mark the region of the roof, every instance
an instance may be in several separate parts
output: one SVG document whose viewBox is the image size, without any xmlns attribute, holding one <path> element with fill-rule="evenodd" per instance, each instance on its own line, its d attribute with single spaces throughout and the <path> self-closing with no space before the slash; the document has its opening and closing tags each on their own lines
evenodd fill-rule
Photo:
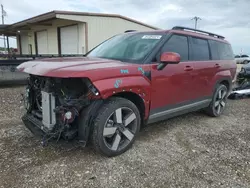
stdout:
<svg viewBox="0 0 250 188">
<path fill-rule="evenodd" d="M 159 34 L 172 33 L 183 35 L 197 37 L 201 38 L 214 40 L 226 43 L 230 43 L 228 41 L 224 39 L 211 36 L 197 32 L 193 32 L 184 30 L 179 30 L 171 29 L 169 30 L 163 30 L 147 31 L 135 31 L 135 33 L 155 33 Z"/>
<path fill-rule="evenodd" d="M 8 27 L 11 25 L 8 24 L 0 24 L 0 34 L 10 35 L 14 35 L 9 31 L 8 32 Z"/>
<path fill-rule="evenodd" d="M 56 10 L 49 12 L 21 21 L 10 25 L 10 28 L 20 27 L 29 24 L 44 21 L 56 18 L 56 15 L 59 14 L 70 15 L 89 16 L 105 17 L 109 17 L 120 18 L 128 21 L 133 22 L 137 24 L 157 30 L 159 29 L 159 28 L 152 26 L 136 20 L 120 15 L 116 14 L 112 14 L 96 13 L 83 12 L 65 11 Z"/>
<path fill-rule="evenodd" d="M 8 27 L 10 25 L 8 24 L 0 24 L 0 29 L 4 29 Z"/>
</svg>

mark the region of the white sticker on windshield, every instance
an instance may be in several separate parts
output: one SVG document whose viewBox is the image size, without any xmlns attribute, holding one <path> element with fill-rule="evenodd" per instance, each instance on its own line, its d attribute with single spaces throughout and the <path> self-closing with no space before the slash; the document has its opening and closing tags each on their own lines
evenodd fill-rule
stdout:
<svg viewBox="0 0 250 188">
<path fill-rule="evenodd" d="M 162 36 L 160 35 L 145 35 L 141 38 L 144 39 L 157 39 L 157 40 L 161 39 Z"/>
</svg>

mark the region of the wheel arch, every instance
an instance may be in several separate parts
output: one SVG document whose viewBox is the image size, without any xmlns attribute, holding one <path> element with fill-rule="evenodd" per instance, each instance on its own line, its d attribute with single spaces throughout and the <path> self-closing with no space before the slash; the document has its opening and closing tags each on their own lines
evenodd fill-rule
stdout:
<svg viewBox="0 0 250 188">
<path fill-rule="evenodd" d="M 226 86 L 228 90 L 229 90 L 231 86 L 230 87 L 230 83 L 229 80 L 225 79 L 226 80 L 222 80 L 219 84 L 222 84 Z"/>
<path fill-rule="evenodd" d="M 136 93 L 127 91 L 128 92 L 121 92 L 113 95 L 110 97 L 120 97 L 128 100 L 134 103 L 137 107 L 139 111 L 141 116 L 141 121 L 143 125 L 144 123 L 145 116 L 146 110 L 146 106 L 144 101 L 145 101 L 142 97 L 137 94 Z"/>
<path fill-rule="evenodd" d="M 231 77 L 224 77 L 222 78 L 217 80 L 217 81 L 214 87 L 214 92 L 215 92 L 217 87 L 222 84 L 226 86 L 228 90 L 228 95 L 232 89 L 232 81 Z"/>
<path fill-rule="evenodd" d="M 131 76 L 129 77 L 113 78 L 102 80 L 96 81 L 93 83 L 100 93 L 99 97 L 105 100 L 113 96 L 117 96 L 121 97 L 126 98 L 131 101 L 135 104 L 139 106 L 139 110 L 144 109 L 143 112 L 144 112 L 142 116 L 144 120 L 145 118 L 146 120 L 149 115 L 149 111 L 151 96 L 151 87 L 150 83 L 145 77 L 141 76 Z"/>
</svg>

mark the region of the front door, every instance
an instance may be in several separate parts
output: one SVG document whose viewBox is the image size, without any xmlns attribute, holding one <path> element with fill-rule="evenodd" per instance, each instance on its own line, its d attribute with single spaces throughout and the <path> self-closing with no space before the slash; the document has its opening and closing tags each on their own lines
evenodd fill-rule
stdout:
<svg viewBox="0 0 250 188">
<path fill-rule="evenodd" d="M 150 117 L 155 114 L 159 114 L 170 109 L 176 109 L 178 112 L 178 108 L 188 104 L 195 100 L 193 88 L 194 79 L 193 74 L 193 63 L 189 59 L 189 50 L 188 39 L 186 36 L 178 35 L 172 35 L 171 37 L 165 44 L 159 52 L 159 56 L 163 52 L 175 52 L 180 54 L 181 58 L 181 62 L 178 64 L 170 64 L 166 66 L 163 70 L 157 70 L 157 63 L 153 64 L 151 71 L 152 83 L 151 106 Z M 159 63 L 159 58 L 160 57 L 156 57 L 156 58 Z"/>
</svg>

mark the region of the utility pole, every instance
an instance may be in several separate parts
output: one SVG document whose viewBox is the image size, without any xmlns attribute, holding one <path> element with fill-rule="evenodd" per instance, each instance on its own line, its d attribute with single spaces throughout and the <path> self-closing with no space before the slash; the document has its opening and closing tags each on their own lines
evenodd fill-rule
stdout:
<svg viewBox="0 0 250 188">
<path fill-rule="evenodd" d="M 198 20 L 201 20 L 201 18 L 196 16 L 190 20 L 195 20 L 195 29 L 197 29 L 197 24 Z"/>
<path fill-rule="evenodd" d="M 6 16 L 6 13 L 4 9 L 2 4 L 1 3 L 1 7 L 2 21 L 3 26 L 4 24 L 4 16 Z M 6 50 L 6 44 L 5 37 L 3 34 L 4 46 L 4 53 Z"/>
</svg>

